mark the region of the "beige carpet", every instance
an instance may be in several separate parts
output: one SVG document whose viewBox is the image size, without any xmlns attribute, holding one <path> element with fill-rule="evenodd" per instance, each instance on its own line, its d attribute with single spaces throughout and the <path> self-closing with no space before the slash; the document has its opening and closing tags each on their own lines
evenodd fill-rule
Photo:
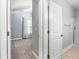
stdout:
<svg viewBox="0 0 79 59">
<path fill-rule="evenodd" d="M 79 59 L 79 48 L 72 48 L 64 54 L 62 58 L 63 59 Z"/>
<path fill-rule="evenodd" d="M 31 41 L 33 40 L 29 39 L 25 39 L 23 40 L 16 40 L 12 41 L 11 50 L 12 56 L 11 54 L 12 58 L 10 59 L 35 59 L 35 58 L 32 53 L 32 48 L 31 47 L 32 43 L 31 45 L 32 42 Z"/>
</svg>

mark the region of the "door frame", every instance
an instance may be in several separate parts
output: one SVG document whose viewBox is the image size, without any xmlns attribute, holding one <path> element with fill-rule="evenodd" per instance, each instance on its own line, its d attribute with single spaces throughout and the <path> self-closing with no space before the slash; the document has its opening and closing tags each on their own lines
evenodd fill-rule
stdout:
<svg viewBox="0 0 79 59">
<path fill-rule="evenodd" d="M 42 11 L 42 0 L 41 0 L 38 2 L 39 12 L 38 10 L 39 18 L 39 22 L 38 20 L 39 24 L 39 48 L 38 46 L 39 50 L 39 54 L 37 59 L 43 59 L 42 56 L 43 52 L 42 51 L 42 41 L 43 37 L 42 32 L 43 31 L 42 28 L 43 23 L 42 22 L 42 17 L 43 19 L 42 14 L 43 16 Z"/>
<path fill-rule="evenodd" d="M 8 30 L 9 32 L 8 28 L 8 24 L 7 24 L 9 16 L 8 15 L 8 5 L 9 7 L 8 2 L 10 0 L 0 0 L 0 9 L 1 7 L 0 12 L 0 16 L 1 16 L 0 20 L 1 24 L 0 22 L 1 28 L 1 34 L 0 32 L 1 36 L 1 59 L 10 59 L 8 57 L 9 55 L 8 54 L 9 52 L 8 49 L 9 51 L 8 46 L 9 48 L 8 43 L 9 41 L 8 38 L 7 34 L 8 36 Z"/>
<path fill-rule="evenodd" d="M 48 0 L 40 0 L 39 3 L 39 54 L 38 59 L 47 59 L 47 57 L 48 51 L 47 53 L 48 47 L 48 42 L 47 44 L 48 38 L 48 32 L 47 34 L 48 28 Z"/>
<path fill-rule="evenodd" d="M 74 31 L 73 36 L 73 40 L 74 46 L 78 47 L 79 47 L 79 46 L 77 46 L 77 44 L 76 40 L 79 40 L 77 39 L 76 38 L 76 24 L 79 23 L 79 21 L 77 20 L 75 20 L 74 23 L 73 27 L 74 25 L 73 33 Z M 79 19 L 79 18 L 75 18 L 75 19 Z"/>
</svg>

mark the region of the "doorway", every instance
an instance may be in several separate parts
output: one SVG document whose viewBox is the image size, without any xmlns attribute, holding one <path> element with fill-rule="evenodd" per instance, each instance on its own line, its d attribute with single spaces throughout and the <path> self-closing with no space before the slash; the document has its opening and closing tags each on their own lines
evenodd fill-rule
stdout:
<svg viewBox="0 0 79 59">
<path fill-rule="evenodd" d="M 15 10 L 11 10 L 11 50 L 12 56 L 11 54 L 12 58 L 13 59 L 22 59 L 20 58 L 26 59 L 30 59 L 31 57 L 32 52 L 31 54 L 32 49 L 31 51 L 32 39 L 32 8 L 31 10 L 32 7 L 27 8 L 29 9 L 21 9 Z"/>
<path fill-rule="evenodd" d="M 7 28 L 8 32 L 7 34 L 8 34 L 7 48 L 8 46 L 7 52 L 7 56 L 8 58 L 6 59 L 16 58 L 14 59 L 19 58 L 28 58 L 26 59 L 31 58 L 35 59 L 39 58 L 39 59 L 43 57 L 41 57 L 42 55 L 42 46 L 41 43 L 42 45 L 41 41 L 42 43 L 41 35 L 42 37 L 41 32 L 42 32 L 41 29 L 41 25 L 40 27 L 41 21 L 40 19 L 39 21 L 39 13 L 38 15 L 39 11 L 39 5 L 41 5 L 41 2 L 40 2 L 36 0 L 36 1 L 34 0 L 32 5 L 32 0 L 16 0 L 18 1 L 14 0 L 10 0 L 12 1 L 8 1 L 8 30 Z M 41 15 L 40 16 L 41 18 Z"/>
<path fill-rule="evenodd" d="M 11 22 L 10 20 L 10 25 L 11 29 L 10 27 L 11 33 L 10 39 L 11 41 L 11 48 L 10 46 L 11 50 L 11 59 L 31 59 L 32 57 L 32 48 L 31 50 L 32 46 L 31 48 L 32 44 L 32 0 L 10 0 L 10 18 Z"/>
</svg>

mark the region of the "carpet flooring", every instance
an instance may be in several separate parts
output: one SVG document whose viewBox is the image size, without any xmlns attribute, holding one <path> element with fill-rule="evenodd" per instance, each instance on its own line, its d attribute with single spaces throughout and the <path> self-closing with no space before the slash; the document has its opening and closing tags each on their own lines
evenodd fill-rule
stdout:
<svg viewBox="0 0 79 59">
<path fill-rule="evenodd" d="M 79 59 L 79 48 L 74 47 L 72 48 L 63 55 L 62 59 Z"/>
<path fill-rule="evenodd" d="M 25 39 L 23 40 L 12 40 L 11 49 L 11 56 L 12 58 L 10 59 L 35 59 L 35 58 L 32 53 L 32 47 L 31 49 L 32 43 L 31 41 L 33 40 L 29 39 Z"/>
</svg>

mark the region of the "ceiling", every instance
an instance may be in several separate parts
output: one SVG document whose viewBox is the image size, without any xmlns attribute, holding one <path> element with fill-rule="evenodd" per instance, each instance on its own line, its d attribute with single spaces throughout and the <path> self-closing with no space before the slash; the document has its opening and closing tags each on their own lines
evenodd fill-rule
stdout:
<svg viewBox="0 0 79 59">
<path fill-rule="evenodd" d="M 11 2 L 11 7 L 14 8 L 15 8 L 19 7 L 17 8 L 21 7 L 25 6 L 23 7 L 31 5 L 32 1 L 33 0 L 11 0 L 12 4 Z M 79 9 L 79 0 L 66 0 L 73 8 L 78 9 Z M 17 5 L 17 3 L 18 3 L 18 4 Z"/>
<path fill-rule="evenodd" d="M 21 8 L 25 9 L 23 8 L 28 8 L 32 6 L 32 0 L 11 0 L 11 9 L 23 9 Z"/>
<path fill-rule="evenodd" d="M 69 5 L 70 3 L 72 7 L 77 9 L 78 7 L 79 9 L 79 0 L 67 0 L 68 3 L 69 1 Z"/>
</svg>

